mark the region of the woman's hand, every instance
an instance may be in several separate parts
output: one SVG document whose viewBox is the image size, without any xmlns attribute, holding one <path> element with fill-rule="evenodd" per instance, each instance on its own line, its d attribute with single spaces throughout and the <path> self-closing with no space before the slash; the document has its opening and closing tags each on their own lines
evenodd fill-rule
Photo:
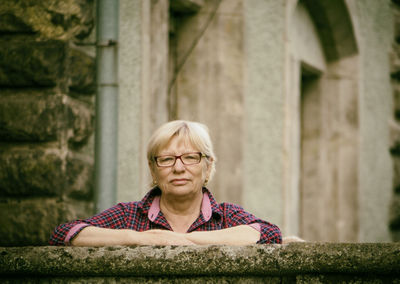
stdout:
<svg viewBox="0 0 400 284">
<path fill-rule="evenodd" d="M 177 233 L 172 231 L 155 229 L 156 230 L 151 230 L 143 232 L 134 232 L 140 234 L 139 238 L 140 238 L 141 245 L 195 245 L 195 243 L 189 240 L 187 237 L 188 234 L 182 233 Z"/>
</svg>

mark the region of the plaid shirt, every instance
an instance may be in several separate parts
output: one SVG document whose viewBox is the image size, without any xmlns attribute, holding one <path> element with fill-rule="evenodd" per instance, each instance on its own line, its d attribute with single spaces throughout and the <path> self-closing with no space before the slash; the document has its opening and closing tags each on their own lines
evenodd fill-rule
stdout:
<svg viewBox="0 0 400 284">
<path fill-rule="evenodd" d="M 160 188 L 154 188 L 146 194 L 146 195 L 141 201 L 137 202 L 120 203 L 90 218 L 71 222 L 58 226 L 53 233 L 49 241 L 50 245 L 68 245 L 73 238 L 84 228 L 88 226 L 94 226 L 103 228 L 120 229 L 130 229 L 141 232 L 153 229 L 161 229 L 172 230 L 166 219 L 159 208 Z M 210 192 L 204 188 L 203 198 L 201 210 L 201 214 L 188 230 L 188 232 L 197 231 L 208 231 L 217 230 L 242 225 L 250 225 L 260 231 L 261 236 L 257 244 L 273 243 L 282 243 L 281 232 L 277 226 L 260 219 L 249 213 L 239 206 L 229 203 L 224 203 L 218 204 Z"/>
</svg>

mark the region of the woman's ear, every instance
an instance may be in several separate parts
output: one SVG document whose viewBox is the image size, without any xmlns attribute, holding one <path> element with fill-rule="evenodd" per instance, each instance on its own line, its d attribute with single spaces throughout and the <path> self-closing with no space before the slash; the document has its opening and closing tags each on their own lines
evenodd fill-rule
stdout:
<svg viewBox="0 0 400 284">
<path fill-rule="evenodd" d="M 150 171 L 153 181 L 157 180 L 156 179 L 155 171 L 154 166 L 154 164 L 153 163 L 149 161 L 148 164 Z"/>
<path fill-rule="evenodd" d="M 206 174 L 206 180 L 209 181 L 212 168 L 214 160 L 212 160 L 214 159 L 210 157 L 206 159 L 208 159 L 208 162 L 206 163 L 207 167 Z"/>
</svg>

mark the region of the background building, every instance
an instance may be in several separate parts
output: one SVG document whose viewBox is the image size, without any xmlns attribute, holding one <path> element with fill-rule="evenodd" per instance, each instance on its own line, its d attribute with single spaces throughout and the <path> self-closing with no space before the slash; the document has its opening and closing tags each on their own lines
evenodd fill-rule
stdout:
<svg viewBox="0 0 400 284">
<path fill-rule="evenodd" d="M 70 219 L 90 216 L 94 210 L 121 201 L 138 200 L 148 191 L 150 182 L 145 152 L 148 137 L 160 124 L 172 119 L 197 120 L 209 126 L 218 159 L 216 176 L 209 186 L 218 200 L 237 203 L 259 216 L 279 225 L 285 235 L 298 235 L 308 240 L 379 242 L 399 240 L 400 212 L 398 161 L 400 145 L 398 118 L 400 73 L 400 22 L 397 1 L 325 0 L 163 0 L 155 1 L 127 0 L 111 1 L 6 1 L 0 4 L 0 92 L 0 195 L 0 241 L 2 245 L 44 244 L 54 226 Z M 96 153 L 98 167 L 94 167 L 94 142 L 101 149 L 104 137 L 110 138 L 111 148 L 102 148 L 110 157 Z M 97 93 L 111 99 L 97 100 L 98 108 L 95 112 L 95 59 L 97 59 Z M 93 135 L 95 113 L 97 124 L 97 139 Z M 95 194 L 94 183 L 105 188 Z M 96 39 L 94 26 L 104 35 Z M 108 56 L 116 61 L 106 66 Z"/>
</svg>

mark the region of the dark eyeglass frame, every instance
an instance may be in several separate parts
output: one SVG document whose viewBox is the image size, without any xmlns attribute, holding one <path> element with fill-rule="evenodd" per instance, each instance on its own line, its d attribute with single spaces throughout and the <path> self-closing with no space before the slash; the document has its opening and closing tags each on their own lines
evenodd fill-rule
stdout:
<svg viewBox="0 0 400 284">
<path fill-rule="evenodd" d="M 198 164 L 200 163 L 202 158 L 204 157 L 208 157 L 208 156 L 201 152 L 187 152 L 189 153 L 184 153 L 180 155 L 177 156 L 173 155 L 169 155 L 155 156 L 154 159 L 155 162 L 158 167 L 164 167 L 162 168 L 169 167 L 173 167 L 176 163 L 177 159 L 180 159 L 182 163 L 183 164 L 187 166 L 188 165 L 193 165 Z M 181 157 L 189 154 L 198 154 L 200 157 L 199 161 L 195 163 L 191 163 L 189 164 L 185 163 Z M 173 157 L 174 159 L 173 163 L 170 165 L 164 166 L 166 165 L 159 165 L 158 161 L 159 160 L 157 159 L 163 157 Z"/>
</svg>

